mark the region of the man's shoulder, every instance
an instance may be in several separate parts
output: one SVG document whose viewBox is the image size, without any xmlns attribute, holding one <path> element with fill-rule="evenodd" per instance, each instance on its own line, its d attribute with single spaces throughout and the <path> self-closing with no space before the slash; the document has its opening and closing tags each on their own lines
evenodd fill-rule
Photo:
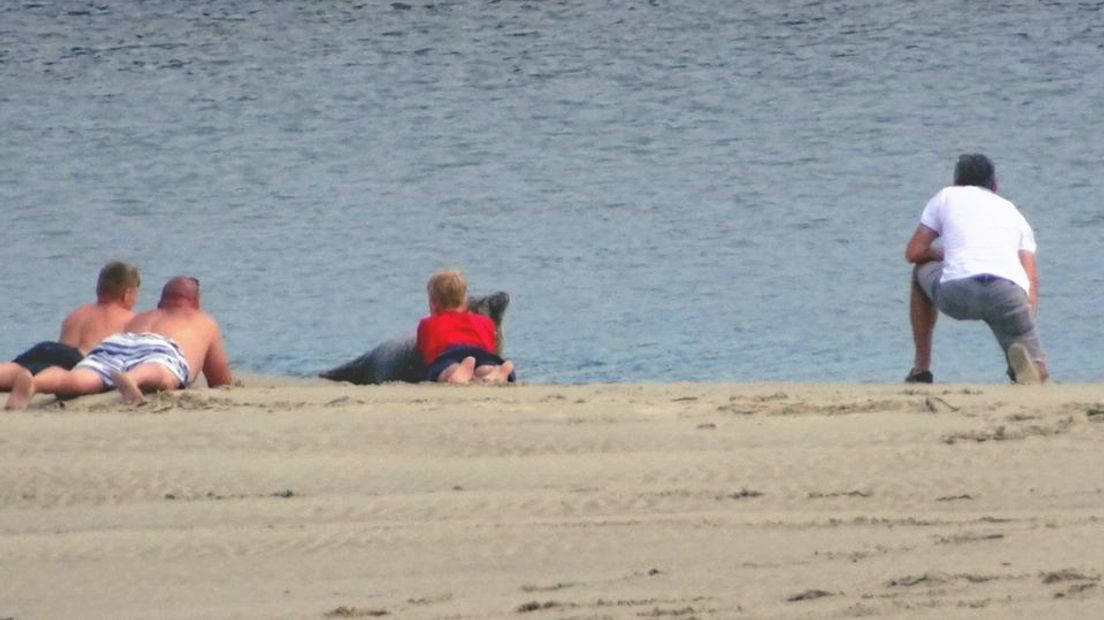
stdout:
<svg viewBox="0 0 1104 620">
<path fill-rule="evenodd" d="M 73 309 L 66 317 L 65 321 L 71 323 L 85 323 L 91 321 L 117 316 L 119 312 L 123 311 L 123 307 L 94 302 L 81 305 Z"/>
<path fill-rule="evenodd" d="M 210 322 L 216 322 L 213 316 L 202 309 L 169 307 L 153 309 L 142 313 L 143 316 L 149 316 L 153 317 L 158 316 L 169 317 L 187 320 Z"/>
<path fill-rule="evenodd" d="M 994 192 L 981 188 L 974 188 L 979 191 L 970 197 L 971 204 L 980 205 L 985 205 L 992 216 L 1000 219 L 1011 218 L 1026 223 L 1026 221 L 1015 204 L 1009 199 Z"/>
<path fill-rule="evenodd" d="M 194 309 L 195 310 L 175 311 L 174 318 L 179 318 L 194 326 L 205 329 L 213 333 L 219 331 L 219 326 L 217 321 L 214 316 L 202 310 Z"/>
<path fill-rule="evenodd" d="M 97 304 L 93 303 L 87 303 L 76 307 L 69 312 L 66 317 L 66 321 L 82 320 L 86 317 L 90 316 L 97 311 Z"/>
<path fill-rule="evenodd" d="M 966 208 L 979 205 L 993 205 L 1015 209 L 1015 205 L 1008 199 L 988 189 L 975 186 L 949 186 L 942 189 L 932 197 L 928 204 L 929 208 L 936 207 L 947 209 Z"/>
<path fill-rule="evenodd" d="M 932 200 L 944 203 L 953 204 L 959 204 L 987 198 L 986 194 L 996 196 L 993 193 L 974 186 L 957 186 L 953 185 L 945 187 L 940 190 L 933 196 Z"/>
<path fill-rule="evenodd" d="M 493 321 L 484 315 L 466 310 L 452 310 L 442 312 L 425 317 L 419 322 L 419 326 L 425 325 L 432 327 L 440 326 L 447 329 L 457 326 L 488 323 L 493 326 Z"/>
<path fill-rule="evenodd" d="M 944 207 L 951 199 L 954 194 L 955 186 L 949 186 L 941 189 L 932 195 L 925 205 L 924 212 L 927 215 Z"/>
<path fill-rule="evenodd" d="M 208 313 L 203 311 L 199 311 L 199 312 L 203 319 L 209 326 L 216 333 L 220 331 L 220 327 L 218 322 L 216 318 L 212 315 Z"/>
</svg>

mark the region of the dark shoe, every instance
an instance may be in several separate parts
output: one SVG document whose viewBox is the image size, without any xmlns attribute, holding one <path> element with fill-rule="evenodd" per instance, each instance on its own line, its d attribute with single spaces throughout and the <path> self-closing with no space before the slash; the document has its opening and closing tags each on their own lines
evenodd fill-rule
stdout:
<svg viewBox="0 0 1104 620">
<path fill-rule="evenodd" d="M 924 383 L 929 384 L 933 383 L 933 374 L 928 370 L 917 370 L 913 369 L 908 375 L 905 380 L 906 383 Z"/>
</svg>

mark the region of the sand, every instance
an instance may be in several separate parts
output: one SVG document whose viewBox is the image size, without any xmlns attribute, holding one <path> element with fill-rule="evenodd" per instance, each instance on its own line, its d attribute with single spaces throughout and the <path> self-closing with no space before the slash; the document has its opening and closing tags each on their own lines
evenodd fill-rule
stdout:
<svg viewBox="0 0 1104 620">
<path fill-rule="evenodd" d="M 0 414 L 0 618 L 673 618 L 1104 618 L 1104 389 L 1100 386 L 710 384 L 526 385 L 504 387 L 364 386 L 252 376 L 236 388 L 163 394 L 137 410 L 122 406 L 116 393 L 83 398 L 64 405 L 39 396 L 27 412 Z"/>
</svg>

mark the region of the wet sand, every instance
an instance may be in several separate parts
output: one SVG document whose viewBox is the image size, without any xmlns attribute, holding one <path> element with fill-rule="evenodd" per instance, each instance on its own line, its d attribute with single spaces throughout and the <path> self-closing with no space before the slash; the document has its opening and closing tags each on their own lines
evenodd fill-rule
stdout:
<svg viewBox="0 0 1104 620">
<path fill-rule="evenodd" d="M 1026 387 L 996 385 L 630 384 L 469 387 L 392 385 L 367 387 L 250 375 L 238 388 L 162 394 L 136 410 L 122 405 L 116 392 L 65 403 L 38 396 L 27 412 L 0 415 L 0 618 L 636 618 L 1104 618 L 1104 390 L 1097 384 Z"/>
</svg>

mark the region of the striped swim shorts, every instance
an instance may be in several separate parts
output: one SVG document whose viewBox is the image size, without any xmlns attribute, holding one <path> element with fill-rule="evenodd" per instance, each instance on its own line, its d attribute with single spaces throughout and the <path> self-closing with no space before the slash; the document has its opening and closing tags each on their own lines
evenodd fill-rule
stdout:
<svg viewBox="0 0 1104 620">
<path fill-rule="evenodd" d="M 105 387 L 110 388 L 116 386 L 112 375 L 116 372 L 126 372 L 140 365 L 148 363 L 158 364 L 168 369 L 178 379 L 180 388 L 187 387 L 190 370 L 189 365 L 180 348 L 172 339 L 153 333 L 120 333 L 107 338 L 94 348 L 74 369 L 87 368 L 99 374 L 103 380 Z"/>
</svg>

